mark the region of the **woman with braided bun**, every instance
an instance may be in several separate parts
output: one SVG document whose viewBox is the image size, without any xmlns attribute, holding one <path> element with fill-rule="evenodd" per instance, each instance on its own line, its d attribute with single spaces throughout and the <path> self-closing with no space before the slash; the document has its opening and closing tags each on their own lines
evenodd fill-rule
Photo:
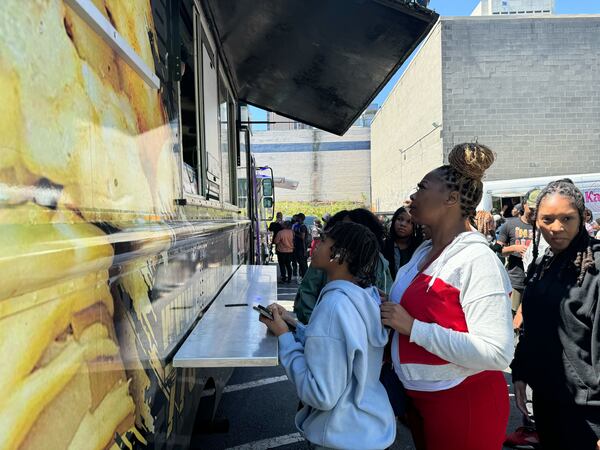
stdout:
<svg viewBox="0 0 600 450">
<path fill-rule="evenodd" d="M 498 450 L 502 448 L 509 412 L 508 390 L 502 371 L 507 367 L 513 356 L 513 340 L 511 306 L 509 301 L 510 283 L 507 272 L 488 245 L 487 239 L 469 225 L 483 192 L 482 177 L 494 160 L 494 153 L 484 145 L 476 143 L 464 143 L 453 148 L 449 156 L 449 163 L 429 172 L 418 185 L 418 191 L 411 196 L 410 213 L 414 221 L 427 227 L 431 234 L 431 240 L 424 242 L 415 252 L 410 262 L 399 270 L 390 294 L 390 301 L 381 305 L 382 322 L 394 330 L 392 354 L 395 370 L 410 397 L 409 424 L 418 450 Z"/>
<path fill-rule="evenodd" d="M 522 306 L 523 316 L 523 331 L 511 365 L 517 406 L 523 413 L 527 414 L 525 391 L 527 384 L 532 388 L 534 416 L 542 447 L 546 450 L 593 450 L 600 447 L 600 309 L 597 305 L 600 293 L 600 241 L 589 236 L 585 227 L 585 207 L 583 195 L 573 183 L 567 180 L 560 180 L 547 185 L 538 196 L 534 224 L 550 247 L 543 255 L 538 255 L 539 238 L 535 238 L 533 245 L 533 262 L 528 271 Z"/>
</svg>

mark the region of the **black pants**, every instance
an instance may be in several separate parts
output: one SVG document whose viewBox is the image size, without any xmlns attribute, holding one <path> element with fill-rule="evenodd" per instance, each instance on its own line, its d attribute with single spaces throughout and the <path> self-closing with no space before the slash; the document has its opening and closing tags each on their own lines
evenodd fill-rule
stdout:
<svg viewBox="0 0 600 450">
<path fill-rule="evenodd" d="M 292 253 L 287 253 L 277 252 L 278 262 L 282 280 L 291 280 L 292 274 L 292 266 L 291 262 L 292 258 Z"/>
<path fill-rule="evenodd" d="M 533 406 L 536 425 L 543 450 L 595 450 L 597 442 L 600 438 L 600 407 L 588 406 L 566 405 L 558 403 L 552 395 L 540 395 L 533 391 Z"/>
<path fill-rule="evenodd" d="M 296 257 L 296 256 L 293 252 L 291 255 L 291 265 L 293 272 L 293 276 L 297 276 L 298 272 L 298 263 Z"/>
<path fill-rule="evenodd" d="M 306 252 L 302 253 L 298 252 L 294 252 L 294 257 L 297 263 L 298 263 L 299 271 L 299 275 L 300 277 L 304 277 L 308 267 L 307 259 L 308 259 Z"/>
</svg>

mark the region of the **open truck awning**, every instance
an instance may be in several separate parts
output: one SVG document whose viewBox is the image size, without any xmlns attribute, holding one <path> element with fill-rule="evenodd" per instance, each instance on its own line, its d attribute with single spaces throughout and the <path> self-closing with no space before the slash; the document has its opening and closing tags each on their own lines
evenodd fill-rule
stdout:
<svg viewBox="0 0 600 450">
<path fill-rule="evenodd" d="M 227 62 L 238 98 L 242 101 L 333 133 L 341 135 L 350 127 L 426 35 L 437 20 L 437 14 L 412 2 L 399 0 L 203 0 L 220 43 L 222 53 Z"/>
</svg>

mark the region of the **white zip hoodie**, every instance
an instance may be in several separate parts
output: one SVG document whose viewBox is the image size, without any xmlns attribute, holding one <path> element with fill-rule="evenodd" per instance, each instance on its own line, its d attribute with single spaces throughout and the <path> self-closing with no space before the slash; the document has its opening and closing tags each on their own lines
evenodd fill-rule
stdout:
<svg viewBox="0 0 600 450">
<path fill-rule="evenodd" d="M 408 389 L 423 390 L 440 390 L 455 386 L 467 377 L 486 370 L 503 370 L 509 365 L 514 352 L 511 308 L 509 297 L 511 286 L 506 270 L 489 247 L 485 237 L 477 232 L 464 232 L 457 236 L 451 244 L 446 247 L 440 256 L 421 273 L 417 273 L 419 265 L 431 250 L 431 241 L 426 241 L 415 252 L 410 262 L 399 270 L 390 294 L 391 301 L 402 304 L 415 319 L 410 337 L 395 335 L 392 355 L 396 372 Z"/>
</svg>

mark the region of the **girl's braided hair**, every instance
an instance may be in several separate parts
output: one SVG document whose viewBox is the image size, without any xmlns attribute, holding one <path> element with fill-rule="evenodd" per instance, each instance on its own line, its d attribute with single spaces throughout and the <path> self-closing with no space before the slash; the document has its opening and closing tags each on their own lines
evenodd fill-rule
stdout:
<svg viewBox="0 0 600 450">
<path fill-rule="evenodd" d="M 536 206 L 533 216 L 533 261 L 527 275 L 527 281 L 532 277 L 536 269 L 536 264 L 539 254 L 539 237 L 537 231 L 537 218 L 540 205 L 544 198 L 551 195 L 560 195 L 570 200 L 573 206 L 577 209 L 580 220 L 580 227 L 578 236 L 573 239 L 585 239 L 585 247 L 580 251 L 576 252 L 573 262 L 578 272 L 577 282 L 578 286 L 582 285 L 586 272 L 594 266 L 594 257 L 589 236 L 585 230 L 585 222 L 584 218 L 585 208 L 585 200 L 583 195 L 570 179 L 561 179 L 550 183 L 542 190 L 537 199 Z"/>
<path fill-rule="evenodd" d="M 482 179 L 486 171 L 493 163 L 495 159 L 494 154 L 490 148 L 482 144 L 476 143 L 463 143 L 455 146 L 451 151 L 448 158 L 450 164 L 441 166 L 438 170 L 438 173 L 448 190 L 460 192 L 460 203 L 462 215 L 465 218 L 474 219 L 477 206 L 481 200 L 483 192 L 483 186 Z"/>
<path fill-rule="evenodd" d="M 358 284 L 363 288 L 375 284 L 376 278 L 376 271 L 379 258 L 379 246 L 375 236 L 366 226 L 351 222 L 338 222 L 327 232 L 326 236 L 332 239 L 334 243 L 331 248 L 331 260 L 336 259 L 339 264 L 348 263 L 348 268 L 350 272 L 355 278 Z"/>
</svg>

